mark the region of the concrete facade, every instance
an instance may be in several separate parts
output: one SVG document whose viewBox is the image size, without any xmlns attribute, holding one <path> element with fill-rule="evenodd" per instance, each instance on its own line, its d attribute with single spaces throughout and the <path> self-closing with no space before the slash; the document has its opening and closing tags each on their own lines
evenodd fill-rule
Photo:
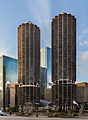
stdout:
<svg viewBox="0 0 88 120">
<path fill-rule="evenodd" d="M 25 24 L 19 25 L 18 30 L 18 83 L 20 84 L 19 93 L 19 104 L 24 105 L 27 103 L 30 103 L 34 105 L 37 102 L 39 102 L 40 94 L 40 31 L 39 27 L 38 27 L 30 22 L 30 21 L 26 22 Z"/>
<path fill-rule="evenodd" d="M 52 88 L 46 88 L 45 91 L 45 100 L 47 101 L 52 102 Z"/>
<path fill-rule="evenodd" d="M 76 83 L 76 101 L 79 103 L 88 103 L 88 83 L 84 82 L 80 82 L 82 83 Z"/>
<path fill-rule="evenodd" d="M 75 17 L 70 14 L 64 13 L 62 13 L 57 16 L 54 17 L 52 21 L 52 79 L 53 85 L 52 87 L 53 91 L 52 96 L 53 104 L 55 104 L 62 107 L 64 109 L 66 107 L 72 107 L 72 102 L 75 96 L 75 84 L 74 86 L 76 79 L 76 21 Z"/>
<path fill-rule="evenodd" d="M 6 105 L 7 109 L 9 107 L 16 107 L 14 106 L 18 105 L 18 85 L 19 87 L 18 83 L 10 82 L 8 81 L 5 86 L 5 97 L 6 95 L 5 100 Z"/>
</svg>

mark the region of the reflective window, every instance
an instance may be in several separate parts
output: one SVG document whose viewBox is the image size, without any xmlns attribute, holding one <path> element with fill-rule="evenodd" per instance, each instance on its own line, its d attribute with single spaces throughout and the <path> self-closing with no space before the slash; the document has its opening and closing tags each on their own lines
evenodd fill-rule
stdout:
<svg viewBox="0 0 88 120">
<path fill-rule="evenodd" d="M 18 75 L 17 70 L 17 61 L 18 60 L 7 57 L 4 56 L 3 59 L 4 71 L 3 70 L 5 77 L 5 82 L 9 81 L 12 82 L 18 82 L 18 80 L 17 73 Z"/>
<path fill-rule="evenodd" d="M 6 91 L 5 88 L 5 84 L 7 81 L 14 82 L 18 82 L 18 73 L 17 69 L 18 71 L 17 67 L 18 69 L 18 64 L 16 59 L 14 59 L 9 57 L 3 56 L 1 57 L 0 58 L 0 108 L 6 107 L 5 106 L 5 98 L 6 100 L 5 95 L 6 94 L 5 91 Z"/>
<path fill-rule="evenodd" d="M 4 107 L 3 106 L 3 57 L 0 57 L 0 108 Z"/>
</svg>

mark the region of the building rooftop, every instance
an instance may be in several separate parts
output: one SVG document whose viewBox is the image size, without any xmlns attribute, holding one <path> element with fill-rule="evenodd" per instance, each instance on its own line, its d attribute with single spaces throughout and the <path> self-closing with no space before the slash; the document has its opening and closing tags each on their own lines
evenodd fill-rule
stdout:
<svg viewBox="0 0 88 120">
<path fill-rule="evenodd" d="M 62 12 L 61 14 L 68 14 L 66 12 Z"/>
<path fill-rule="evenodd" d="M 31 24 L 31 21 L 27 21 L 25 22 Z"/>
<path fill-rule="evenodd" d="M 87 85 L 88 87 L 88 83 L 86 82 L 79 82 L 81 83 L 76 83 L 76 86 L 86 86 Z"/>
<path fill-rule="evenodd" d="M 2 55 L 1 57 L 0 55 L 0 59 L 2 57 L 6 57 L 11 59 L 18 60 L 15 58 L 4 55 Z"/>
<path fill-rule="evenodd" d="M 40 28 L 35 24 L 34 24 L 30 21 L 26 21 L 26 22 L 19 25 L 18 28 L 22 26 L 23 25 L 28 24 L 26 23 L 31 24 L 35 26 L 40 30 Z"/>
<path fill-rule="evenodd" d="M 71 15 L 75 20 L 76 18 L 74 16 L 65 12 L 61 12 L 60 14 L 55 16 L 52 20 L 53 23 L 56 19 L 59 19 L 62 15 L 66 14 L 67 15 Z"/>
</svg>

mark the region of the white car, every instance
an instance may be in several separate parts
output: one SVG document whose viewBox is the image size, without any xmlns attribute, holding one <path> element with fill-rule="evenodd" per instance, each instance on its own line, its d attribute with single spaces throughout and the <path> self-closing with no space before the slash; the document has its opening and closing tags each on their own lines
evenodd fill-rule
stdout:
<svg viewBox="0 0 88 120">
<path fill-rule="evenodd" d="M 3 116 L 7 116 L 7 113 L 2 110 L 0 110 L 0 115 Z"/>
</svg>

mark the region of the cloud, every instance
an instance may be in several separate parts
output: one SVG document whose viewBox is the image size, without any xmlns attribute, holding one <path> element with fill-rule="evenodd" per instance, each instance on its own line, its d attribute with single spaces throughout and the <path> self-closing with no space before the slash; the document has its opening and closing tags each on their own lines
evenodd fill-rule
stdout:
<svg viewBox="0 0 88 120">
<path fill-rule="evenodd" d="M 85 38 L 86 35 L 87 37 L 88 33 L 88 28 L 83 29 L 80 33 L 80 35 L 78 35 L 78 40 L 81 40 Z"/>
<path fill-rule="evenodd" d="M 88 46 L 88 41 L 84 41 L 80 42 L 80 45 L 83 46 Z"/>
<path fill-rule="evenodd" d="M 50 13 L 51 15 L 50 10 L 51 12 L 50 7 L 50 0 L 34 0 L 36 1 L 30 0 L 29 5 L 29 11 L 32 15 L 32 16 L 36 23 L 40 28 L 41 32 L 41 46 L 43 47 L 48 45 L 49 47 L 51 44 L 50 40 L 51 36 L 50 38 L 50 31 L 51 33 L 50 29 L 51 30 L 50 26 L 51 28 L 51 24 L 50 15 L 51 17 Z"/>
<path fill-rule="evenodd" d="M 3 49 L 0 49 L 0 56 L 5 55 L 7 55 L 7 50 L 5 48 L 1 48 Z"/>
<path fill-rule="evenodd" d="M 79 35 L 78 38 L 78 40 L 82 40 L 83 36 L 84 35 Z"/>
<path fill-rule="evenodd" d="M 82 34 L 88 34 L 88 27 L 86 30 L 85 28 L 82 32 Z"/>
<path fill-rule="evenodd" d="M 77 67 L 77 71 L 80 76 L 80 77 L 87 78 L 88 78 L 88 51 L 83 51 L 85 52 L 80 52 L 80 56 L 79 61 Z"/>
<path fill-rule="evenodd" d="M 80 59 L 79 63 L 82 64 L 88 64 L 88 51 L 83 51 L 85 52 L 81 52 L 80 55 Z"/>
<path fill-rule="evenodd" d="M 80 47 L 82 47 L 82 49 L 85 49 L 86 47 L 88 47 L 88 28 L 85 28 L 81 30 L 80 34 L 78 35 L 78 43 L 80 45 Z M 81 49 L 81 48 L 80 49 Z"/>
</svg>

